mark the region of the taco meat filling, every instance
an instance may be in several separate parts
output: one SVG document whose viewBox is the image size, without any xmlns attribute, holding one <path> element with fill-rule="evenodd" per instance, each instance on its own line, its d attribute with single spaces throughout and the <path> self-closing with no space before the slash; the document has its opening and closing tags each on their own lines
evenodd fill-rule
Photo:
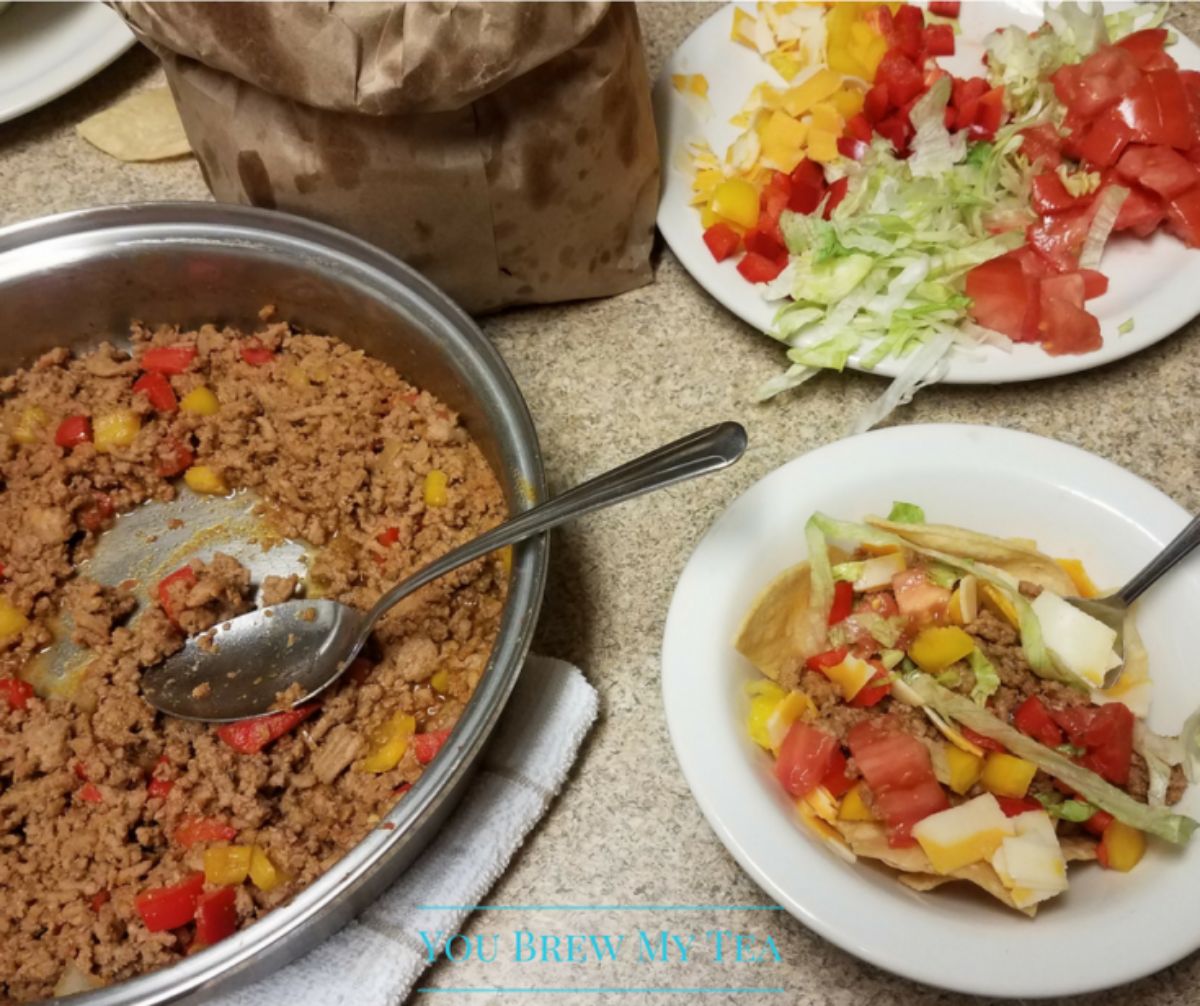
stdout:
<svg viewBox="0 0 1200 1006">
<path fill-rule="evenodd" d="M 811 561 L 784 572 L 759 596 L 739 631 L 736 646 L 766 677 L 750 684 L 749 733 L 773 758 L 777 781 L 797 800 L 802 817 L 842 856 L 877 858 L 900 870 L 905 882 L 925 891 L 950 880 L 969 880 L 1026 914 L 1066 889 L 1066 862 L 1093 858 L 1110 869 L 1129 870 L 1142 858 L 1147 834 L 1185 842 L 1197 823 L 1171 810 L 1186 791 L 1184 744 L 1152 733 L 1144 724 L 1149 683 L 1146 653 L 1128 616 L 1121 659 L 1116 631 L 1064 600 L 1096 593 L 1078 560 L 1051 560 L 1032 545 L 927 523 L 913 504 L 897 504 L 899 518 L 852 524 L 817 515 L 808 524 Z"/>
<path fill-rule="evenodd" d="M 129 351 L 106 344 L 82 356 L 55 349 L 28 368 L 0 379 L 0 932 L 0 1001 L 23 1001 L 92 988 L 168 965 L 252 922 L 315 880 L 374 827 L 435 757 L 482 676 L 499 626 L 507 580 L 507 554 L 477 561 L 419 590 L 382 619 L 366 657 L 315 703 L 220 727 L 165 718 L 141 699 L 139 675 L 198 635 L 256 605 L 321 595 L 366 608 L 395 581 L 504 518 L 501 487 L 453 412 L 386 365 L 340 342 L 266 320 L 253 334 L 206 325 L 194 331 L 135 327 Z M 158 570 L 130 570 L 128 582 L 98 582 L 84 564 L 120 515 L 150 501 L 171 501 L 184 491 L 201 494 L 253 493 L 265 536 L 301 540 L 310 547 L 307 565 L 256 584 L 243 564 L 194 538 L 185 554 L 163 552 Z M 35 692 L 39 652 L 68 636 L 85 657 L 69 686 L 41 696 Z"/>
</svg>

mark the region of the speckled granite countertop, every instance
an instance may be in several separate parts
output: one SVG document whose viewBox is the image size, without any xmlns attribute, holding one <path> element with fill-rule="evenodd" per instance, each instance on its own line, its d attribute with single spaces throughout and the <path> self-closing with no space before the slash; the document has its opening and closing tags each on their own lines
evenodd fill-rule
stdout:
<svg viewBox="0 0 1200 1006">
<path fill-rule="evenodd" d="M 601 693 L 603 711 L 569 785 L 488 899 L 496 905 L 761 905 L 768 901 L 713 836 L 678 772 L 661 709 L 659 661 L 661 630 L 674 582 L 701 533 L 733 497 L 781 463 L 833 439 L 848 416 L 880 391 L 882 380 L 853 373 L 818 377 L 798 397 L 765 406 L 752 405 L 749 391 L 780 367 L 779 350 L 706 297 L 666 249 L 658 251 L 654 285 L 605 301 L 512 311 L 483 322 L 517 376 L 539 427 L 552 487 L 562 488 L 664 440 L 710 422 L 736 417 L 750 429 L 751 449 L 737 468 L 596 517 L 558 534 L 538 648 L 582 665 Z M 891 977 L 825 942 L 783 913 L 483 912 L 474 915 L 465 932 L 510 946 L 518 927 L 537 933 L 623 933 L 728 929 L 757 934 L 759 955 L 770 935 L 782 961 L 716 964 L 711 957 L 673 965 L 519 964 L 513 962 L 438 964 L 423 983 L 445 991 L 414 996 L 423 1002 L 592 1002 L 599 995 L 470 994 L 452 991 L 470 986 L 776 987 L 786 994 L 709 994 L 704 1002 L 839 1004 L 950 1002 L 958 998 Z M 1136 357 L 1071 378 L 995 388 L 939 387 L 924 391 L 894 421 L 991 423 L 1051 436 L 1107 457 L 1154 483 L 1186 508 L 1200 511 L 1200 327 L 1193 325 Z M 137 48 L 79 90 L 0 129 L 0 225 L 69 209 L 132 200 L 209 198 L 191 159 L 158 165 L 119 165 L 75 137 L 73 124 L 159 76 L 153 57 Z M 644 5 L 642 15 L 652 75 L 670 50 L 713 8 L 709 4 Z M 1137 1004 L 1194 1002 L 1200 995 L 1200 957 L 1120 991 L 1120 1001 Z M 629 993 L 602 1001 L 642 1003 L 695 1000 L 695 995 Z M 1200 38 L 1200 8 L 1177 14 L 1179 26 Z"/>
</svg>

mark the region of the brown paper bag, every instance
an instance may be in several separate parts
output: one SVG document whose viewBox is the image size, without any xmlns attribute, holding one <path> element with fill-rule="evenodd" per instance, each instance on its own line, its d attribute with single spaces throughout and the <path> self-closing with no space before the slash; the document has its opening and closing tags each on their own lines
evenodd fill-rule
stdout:
<svg viewBox="0 0 1200 1006">
<path fill-rule="evenodd" d="M 395 254 L 423 272 L 471 311 L 613 294 L 650 281 L 649 257 L 658 191 L 658 154 L 636 12 L 627 3 L 264 3 L 114 2 L 144 43 L 161 56 L 192 147 L 215 199 L 296 212 L 344 228 Z"/>
</svg>

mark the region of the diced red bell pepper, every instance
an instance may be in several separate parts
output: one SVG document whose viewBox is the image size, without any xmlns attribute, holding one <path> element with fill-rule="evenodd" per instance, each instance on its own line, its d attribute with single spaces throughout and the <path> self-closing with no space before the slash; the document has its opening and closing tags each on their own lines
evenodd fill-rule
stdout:
<svg viewBox="0 0 1200 1006">
<path fill-rule="evenodd" d="M 1005 115 L 1004 102 L 1004 87 L 1000 86 L 991 89 L 980 96 L 974 122 L 970 127 L 970 135 L 974 138 L 989 140 L 993 138 L 1000 127 L 1003 123 Z"/>
<path fill-rule="evenodd" d="M 955 54 L 955 39 L 953 27 L 945 24 L 933 24 L 924 28 L 924 47 L 927 54 L 932 57 L 949 56 Z"/>
<path fill-rule="evenodd" d="M 852 706 L 860 708 L 869 708 L 875 706 L 884 698 L 890 694 L 891 686 L 888 673 L 883 667 L 873 660 L 872 664 L 876 667 L 876 672 L 867 684 L 860 689 L 850 702 Z"/>
<path fill-rule="evenodd" d="M 842 580 L 835 582 L 832 602 L 828 618 L 828 624 L 832 626 L 842 621 L 851 614 L 853 606 L 853 587 L 850 582 Z"/>
<path fill-rule="evenodd" d="M 205 842 L 229 841 L 237 836 L 238 830 L 222 819 L 193 816 L 183 818 L 173 837 L 181 847 L 190 848 L 196 844 Z"/>
<path fill-rule="evenodd" d="M 399 539 L 400 533 L 399 528 L 395 526 L 391 526 L 376 535 L 376 541 L 383 546 L 388 547 L 396 543 Z"/>
<path fill-rule="evenodd" d="M 1006 750 L 1002 744 L 983 735 L 978 733 L 965 725 L 959 724 L 958 728 L 963 737 L 976 746 L 986 751 L 999 752 L 1003 752 Z"/>
<path fill-rule="evenodd" d="M 824 195 L 826 186 L 823 169 L 818 163 L 805 158 L 797 164 L 790 177 L 791 185 L 788 203 L 788 208 L 794 212 L 810 214 L 816 209 Z"/>
<path fill-rule="evenodd" d="M 847 793 L 855 784 L 855 780 L 850 778 L 846 775 L 847 759 L 841 748 L 837 747 L 832 754 L 830 766 L 820 783 L 835 799 L 839 799 Z"/>
<path fill-rule="evenodd" d="M 930 13 L 939 16 L 951 18 L 955 18 L 959 17 L 961 5 L 960 0 L 930 0 L 928 7 Z"/>
<path fill-rule="evenodd" d="M 748 254 L 754 254 L 775 262 L 781 258 L 786 262 L 787 252 L 786 248 L 781 241 L 776 240 L 772 235 L 755 228 L 747 232 L 745 236 L 745 246 Z"/>
<path fill-rule="evenodd" d="M 1039 216 L 1054 215 L 1090 203 L 1090 197 L 1073 196 L 1066 188 L 1058 174 L 1052 171 L 1048 171 L 1033 178 L 1031 188 L 1032 204 L 1035 211 Z"/>
<path fill-rule="evenodd" d="M 907 114 L 897 111 L 876 124 L 875 129 L 878 134 L 891 142 L 892 146 L 896 153 L 902 155 L 907 153 L 909 144 L 914 134 L 914 131 L 909 121 Z"/>
<path fill-rule="evenodd" d="M 923 41 L 924 17 L 922 11 L 914 5 L 905 4 L 893 12 L 893 38 L 891 42 L 903 55 L 914 62 L 921 59 L 923 50 Z M 904 99 L 895 101 L 896 104 L 903 104 Z M 876 80 L 881 78 L 877 69 Z"/>
<path fill-rule="evenodd" d="M 93 783 L 87 782 L 79 789 L 78 794 L 79 798 L 86 802 L 94 804 L 99 804 L 103 802 L 103 792 Z"/>
<path fill-rule="evenodd" d="M 236 888 L 229 884 L 215 890 L 201 894 L 198 899 L 195 914 L 197 944 L 205 947 L 210 946 L 236 932 L 238 919 L 236 907 Z"/>
<path fill-rule="evenodd" d="M 838 138 L 837 145 L 838 152 L 844 157 L 854 160 L 860 160 L 865 155 L 869 148 L 868 143 L 863 142 L 851 136 L 843 136 Z M 845 178 L 838 181 L 845 181 Z"/>
<path fill-rule="evenodd" d="M 806 667 L 815 672 L 822 673 L 824 669 L 835 666 L 843 661 L 849 652 L 847 647 L 839 647 L 810 657 L 806 661 Z"/>
<path fill-rule="evenodd" d="M 1169 201 L 1166 205 L 1166 226 L 1169 231 L 1190 247 L 1200 247 L 1200 188 L 1195 188 Z"/>
<path fill-rule="evenodd" d="M 84 415 L 73 415 L 65 418 L 58 427 L 55 434 L 55 443 L 59 446 L 65 448 L 72 448 L 81 444 L 92 442 L 92 432 L 90 418 Z"/>
<path fill-rule="evenodd" d="M 162 371 L 150 371 L 145 373 L 134 382 L 132 389 L 134 393 L 144 394 L 154 409 L 161 413 L 172 413 L 178 411 L 178 401 L 172 386 Z"/>
<path fill-rule="evenodd" d="M 850 118 L 846 124 L 846 132 L 848 136 L 865 144 L 869 144 L 872 140 L 873 130 L 870 122 L 864 113 L 860 112 Z"/>
<path fill-rule="evenodd" d="M 1027 812 L 1044 810 L 1043 805 L 1033 798 L 1016 798 L 997 795 L 996 799 L 1002 811 L 1006 817 L 1015 817 Z"/>
<path fill-rule="evenodd" d="M 423 765 L 427 764 L 434 759 L 450 734 L 450 730 L 437 731 L 415 734 L 412 739 L 413 749 L 419 763 Z"/>
<path fill-rule="evenodd" d="M 165 799 L 171 791 L 174 785 L 173 780 L 152 777 L 147 786 L 147 792 L 150 797 Z"/>
<path fill-rule="evenodd" d="M 829 220 L 834 210 L 844 199 L 848 191 L 849 177 L 842 177 L 834 182 L 829 186 L 827 200 L 823 212 L 823 219 Z"/>
<path fill-rule="evenodd" d="M 194 453 L 191 448 L 174 437 L 165 439 L 156 450 L 157 461 L 155 471 L 161 478 L 173 478 L 183 473 L 194 462 Z"/>
<path fill-rule="evenodd" d="M 135 907 L 145 926 L 150 932 L 162 932 L 182 927 L 192 921 L 195 916 L 198 901 L 204 886 L 204 872 L 194 872 L 180 883 L 166 887 L 149 889 L 138 895 L 134 900 Z"/>
<path fill-rule="evenodd" d="M 115 507 L 112 499 L 107 493 L 93 492 L 91 501 L 79 509 L 76 516 L 79 526 L 85 530 L 94 533 L 101 531 L 108 523 L 115 513 Z"/>
<path fill-rule="evenodd" d="M 153 347 L 146 350 L 138 363 L 142 370 L 166 374 L 180 374 L 185 373 L 198 354 L 196 347 L 191 345 L 177 345 L 164 347 Z"/>
<path fill-rule="evenodd" d="M 740 235 L 729 226 L 721 221 L 712 225 L 704 231 L 703 239 L 716 261 L 722 262 L 737 250 L 741 242 Z"/>
<path fill-rule="evenodd" d="M 1064 742 L 1063 734 L 1046 707 L 1036 695 L 1030 695 L 1013 713 L 1013 724 L 1019 731 L 1049 747 L 1057 747 Z"/>
<path fill-rule="evenodd" d="M 1083 827 L 1094 835 L 1101 836 L 1114 819 L 1112 815 L 1102 810 L 1097 809 L 1094 814 L 1083 823 Z"/>
<path fill-rule="evenodd" d="M 159 581 L 156 590 L 157 599 L 164 612 L 171 621 L 176 624 L 176 616 L 170 596 L 171 588 L 177 584 L 184 584 L 190 587 L 197 579 L 195 571 L 188 565 L 180 568 Z"/>
<path fill-rule="evenodd" d="M 763 187 L 760 198 L 760 213 L 756 228 L 760 232 L 772 238 L 781 249 L 785 245 L 785 240 L 780 225 L 781 213 L 789 207 L 792 185 L 790 176 L 781 172 L 773 171 L 767 184 Z M 748 250 L 753 250 L 747 245 Z"/>
<path fill-rule="evenodd" d="M 898 49 L 892 49 L 885 54 L 877 69 L 875 78 L 876 84 L 886 85 L 888 100 L 891 106 L 899 108 L 920 95 L 924 88 L 924 76 L 907 53 Z M 918 53 L 920 48 L 920 30 L 918 27 L 917 40 Z"/>
<path fill-rule="evenodd" d="M 273 361 L 276 353 L 263 345 L 257 338 L 251 337 L 243 342 L 239 348 L 241 359 L 248 364 L 254 366 L 262 366 Z"/>
<path fill-rule="evenodd" d="M 218 737 L 241 754 L 252 754 L 260 752 L 268 745 L 289 732 L 319 709 L 319 702 L 259 717 L 223 724 L 217 728 Z"/>
<path fill-rule="evenodd" d="M 886 117 L 892 108 L 888 87 L 882 83 L 875 83 L 867 92 L 864 100 L 863 115 L 870 123 L 877 123 Z"/>
<path fill-rule="evenodd" d="M 27 681 L 14 677 L 9 678 L 0 678 L 0 697 L 11 709 L 24 711 L 27 707 L 28 703 L 35 693 L 33 688 Z"/>
<path fill-rule="evenodd" d="M 753 252 L 747 252 L 739 262 L 737 268 L 738 272 L 747 280 L 752 283 L 763 283 L 775 279 L 782 271 L 786 264 L 786 258 L 772 259 Z"/>
</svg>

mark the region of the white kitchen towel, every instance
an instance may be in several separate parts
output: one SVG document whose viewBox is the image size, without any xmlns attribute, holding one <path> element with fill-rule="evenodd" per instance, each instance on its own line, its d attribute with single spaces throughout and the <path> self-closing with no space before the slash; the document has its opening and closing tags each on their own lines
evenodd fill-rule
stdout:
<svg viewBox="0 0 1200 1006">
<path fill-rule="evenodd" d="M 444 829 L 400 879 L 355 921 L 300 960 L 250 986 L 206 999 L 212 1006 L 342 1006 L 393 1006 L 405 999 L 428 964 L 428 951 L 417 931 L 457 933 L 468 911 L 463 906 L 479 905 L 561 787 L 598 712 L 598 695 L 577 668 L 560 660 L 530 656 L 472 783 Z M 450 906 L 442 909 L 417 909 L 418 906 Z"/>
</svg>

